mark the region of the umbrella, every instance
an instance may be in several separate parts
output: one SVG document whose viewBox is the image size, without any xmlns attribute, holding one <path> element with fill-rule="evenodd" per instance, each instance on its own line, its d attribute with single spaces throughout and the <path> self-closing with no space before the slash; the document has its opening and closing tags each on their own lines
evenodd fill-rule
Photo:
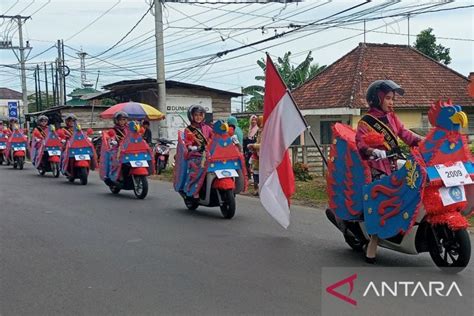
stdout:
<svg viewBox="0 0 474 316">
<path fill-rule="evenodd" d="M 100 114 L 100 117 L 106 119 L 112 119 L 117 112 L 122 111 L 128 114 L 130 119 L 136 119 L 159 120 L 164 119 L 165 115 L 153 107 L 147 104 L 135 102 L 129 101 L 131 102 L 127 102 L 116 104 Z"/>
</svg>

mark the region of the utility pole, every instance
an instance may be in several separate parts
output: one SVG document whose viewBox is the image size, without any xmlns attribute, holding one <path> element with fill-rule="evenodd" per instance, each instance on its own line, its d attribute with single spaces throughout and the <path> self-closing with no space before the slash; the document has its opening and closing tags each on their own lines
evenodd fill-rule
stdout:
<svg viewBox="0 0 474 316">
<path fill-rule="evenodd" d="M 55 81 L 55 77 L 53 63 L 50 64 L 51 72 L 52 88 L 53 106 L 57 105 L 56 104 L 56 96 Z"/>
<path fill-rule="evenodd" d="M 66 103 L 66 81 L 65 77 L 70 74 L 69 73 L 65 74 L 65 68 L 66 68 L 64 60 L 64 43 L 62 39 L 61 42 L 61 51 L 62 63 L 61 72 L 63 76 L 63 89 L 64 93 L 63 97 L 64 97 L 62 101 L 65 106 Z"/>
<path fill-rule="evenodd" d="M 38 86 L 39 103 L 40 111 L 44 110 L 43 109 L 42 102 L 41 88 L 41 84 L 40 82 L 41 78 L 41 74 L 39 65 L 37 65 L 36 72 L 37 70 Z"/>
<path fill-rule="evenodd" d="M 49 106 L 49 99 L 48 84 L 47 67 L 46 62 L 44 62 L 45 81 L 45 85 L 46 89 L 45 87 L 46 95 L 46 108 L 50 107 Z"/>
<path fill-rule="evenodd" d="M 407 15 L 408 31 L 408 46 L 410 46 L 410 14 Z"/>
<path fill-rule="evenodd" d="M 0 45 L 0 49 L 12 49 L 20 64 L 21 76 L 22 96 L 23 110 L 23 114 L 28 114 L 28 106 L 27 91 L 26 82 L 25 55 L 24 51 L 27 49 L 30 50 L 31 48 L 28 42 L 26 47 L 24 46 L 23 39 L 23 31 L 22 27 L 26 20 L 30 19 L 30 16 L 22 16 L 18 15 L 14 16 L 0 15 L 0 18 L 7 19 L 16 20 L 18 26 L 19 34 L 19 47 L 13 47 L 11 41 L 1 42 Z M 15 49 L 19 49 L 19 58 L 17 54 L 16 55 Z"/>
<path fill-rule="evenodd" d="M 35 102 L 36 110 L 38 113 L 39 109 L 38 92 L 38 79 L 37 72 L 36 68 L 34 72 L 35 86 Z"/>
<path fill-rule="evenodd" d="M 158 103 L 157 105 L 159 111 L 166 115 L 166 91 L 165 78 L 164 55 L 163 26 L 162 11 L 162 5 L 161 0 L 154 0 L 155 29 L 156 51 L 156 68 L 157 78 Z M 167 123 L 165 120 L 160 121 L 159 137 L 168 138 Z"/>
<path fill-rule="evenodd" d="M 63 72 L 63 65 L 61 51 L 62 53 L 61 46 L 61 41 L 57 40 L 58 57 L 57 62 L 57 68 L 58 80 L 58 84 L 59 90 L 58 88 L 59 94 L 58 101 L 58 105 L 62 105 L 60 104 L 63 103 L 64 97 L 63 83 L 64 79 Z"/>
</svg>

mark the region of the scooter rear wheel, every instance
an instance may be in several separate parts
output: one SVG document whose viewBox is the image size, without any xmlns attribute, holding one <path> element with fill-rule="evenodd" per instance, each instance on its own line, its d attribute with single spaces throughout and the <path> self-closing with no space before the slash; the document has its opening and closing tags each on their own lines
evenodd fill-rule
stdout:
<svg viewBox="0 0 474 316">
<path fill-rule="evenodd" d="M 87 185 L 88 181 L 88 170 L 85 168 L 79 168 L 78 171 L 78 177 L 80 181 L 81 185 Z"/>
<path fill-rule="evenodd" d="M 471 253 L 471 246 L 468 232 L 464 228 L 463 230 L 453 231 L 445 225 L 441 225 L 433 227 L 429 242 L 429 253 L 434 263 L 442 270 L 449 273 L 457 273 L 463 270 L 469 264 Z"/>
<path fill-rule="evenodd" d="M 51 162 L 50 165 L 50 167 L 54 177 L 57 178 L 58 178 L 60 174 L 59 165 L 57 162 Z"/>
<path fill-rule="evenodd" d="M 18 165 L 20 170 L 23 170 L 24 166 L 24 159 L 23 157 L 19 157 L 18 160 Z"/>
</svg>

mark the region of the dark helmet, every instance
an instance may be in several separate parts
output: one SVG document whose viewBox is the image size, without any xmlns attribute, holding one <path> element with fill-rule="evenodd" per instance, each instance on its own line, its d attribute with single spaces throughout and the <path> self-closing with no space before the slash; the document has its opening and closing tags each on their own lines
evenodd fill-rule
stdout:
<svg viewBox="0 0 474 316">
<path fill-rule="evenodd" d="M 127 118 L 128 120 L 129 116 L 126 112 L 122 111 L 119 111 L 114 114 L 114 123 L 117 124 L 118 124 L 118 120 L 120 120 L 122 118 Z"/>
<path fill-rule="evenodd" d="M 49 122 L 49 118 L 48 117 L 44 115 L 40 115 L 37 120 L 38 123 L 43 121 L 48 122 Z"/>
<path fill-rule="evenodd" d="M 385 93 L 392 91 L 400 95 L 404 95 L 404 90 L 398 84 L 391 80 L 376 80 L 369 85 L 366 96 L 366 99 L 370 107 L 379 107 L 381 106 L 379 97 L 378 92 L 381 91 Z"/>
<path fill-rule="evenodd" d="M 203 113 L 205 116 L 206 112 L 206 111 L 204 107 L 200 105 L 193 105 L 188 109 L 187 116 L 190 122 L 192 122 L 193 121 L 192 116 L 194 113 L 199 112 Z"/>
<path fill-rule="evenodd" d="M 70 120 L 77 121 L 77 117 L 73 114 L 71 114 L 73 113 L 69 114 L 65 117 L 65 121 Z"/>
<path fill-rule="evenodd" d="M 12 123 L 18 123 L 18 119 L 14 117 L 13 117 L 9 119 L 9 122 Z"/>
</svg>

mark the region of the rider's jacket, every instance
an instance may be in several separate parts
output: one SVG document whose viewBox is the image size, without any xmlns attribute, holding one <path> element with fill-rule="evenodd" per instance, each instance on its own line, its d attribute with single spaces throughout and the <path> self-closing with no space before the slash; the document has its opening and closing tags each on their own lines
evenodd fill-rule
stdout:
<svg viewBox="0 0 474 316">
<path fill-rule="evenodd" d="M 46 138 L 47 134 L 47 126 L 43 127 L 39 126 L 34 127 L 33 136 L 37 138 L 42 139 Z"/>
<path fill-rule="evenodd" d="M 62 132 L 63 136 L 64 134 L 63 139 L 67 141 L 73 136 L 74 131 L 74 127 L 64 127 L 62 128 L 63 134 Z"/>
<path fill-rule="evenodd" d="M 121 126 L 117 124 L 110 130 L 114 132 L 115 136 L 110 140 L 115 140 L 117 143 L 117 145 L 120 145 L 127 133 L 127 127 L 125 126 L 121 127 Z"/>
<path fill-rule="evenodd" d="M 203 123 L 199 124 L 194 123 L 186 127 L 185 132 L 185 137 L 184 142 L 187 148 L 191 146 L 196 146 L 202 152 L 210 142 L 212 138 L 212 128 L 207 125 Z"/>
<path fill-rule="evenodd" d="M 398 144 L 396 141 L 397 136 L 398 137 L 411 147 L 417 146 L 421 138 L 405 128 L 401 121 L 394 112 L 387 113 L 380 109 L 376 108 L 370 108 L 366 115 L 359 121 L 356 136 L 356 144 L 363 159 L 369 159 L 369 149 L 379 149 L 387 151 L 398 151 Z M 388 144 L 391 142 L 385 141 L 384 144 L 376 147 L 369 146 L 365 141 L 364 136 L 371 132 L 380 132 L 374 125 L 378 126 L 392 134 L 395 138 L 394 144 Z M 379 160 L 373 159 L 368 161 L 370 167 L 388 175 L 392 173 L 392 164 L 390 159 L 381 159 Z"/>
</svg>

